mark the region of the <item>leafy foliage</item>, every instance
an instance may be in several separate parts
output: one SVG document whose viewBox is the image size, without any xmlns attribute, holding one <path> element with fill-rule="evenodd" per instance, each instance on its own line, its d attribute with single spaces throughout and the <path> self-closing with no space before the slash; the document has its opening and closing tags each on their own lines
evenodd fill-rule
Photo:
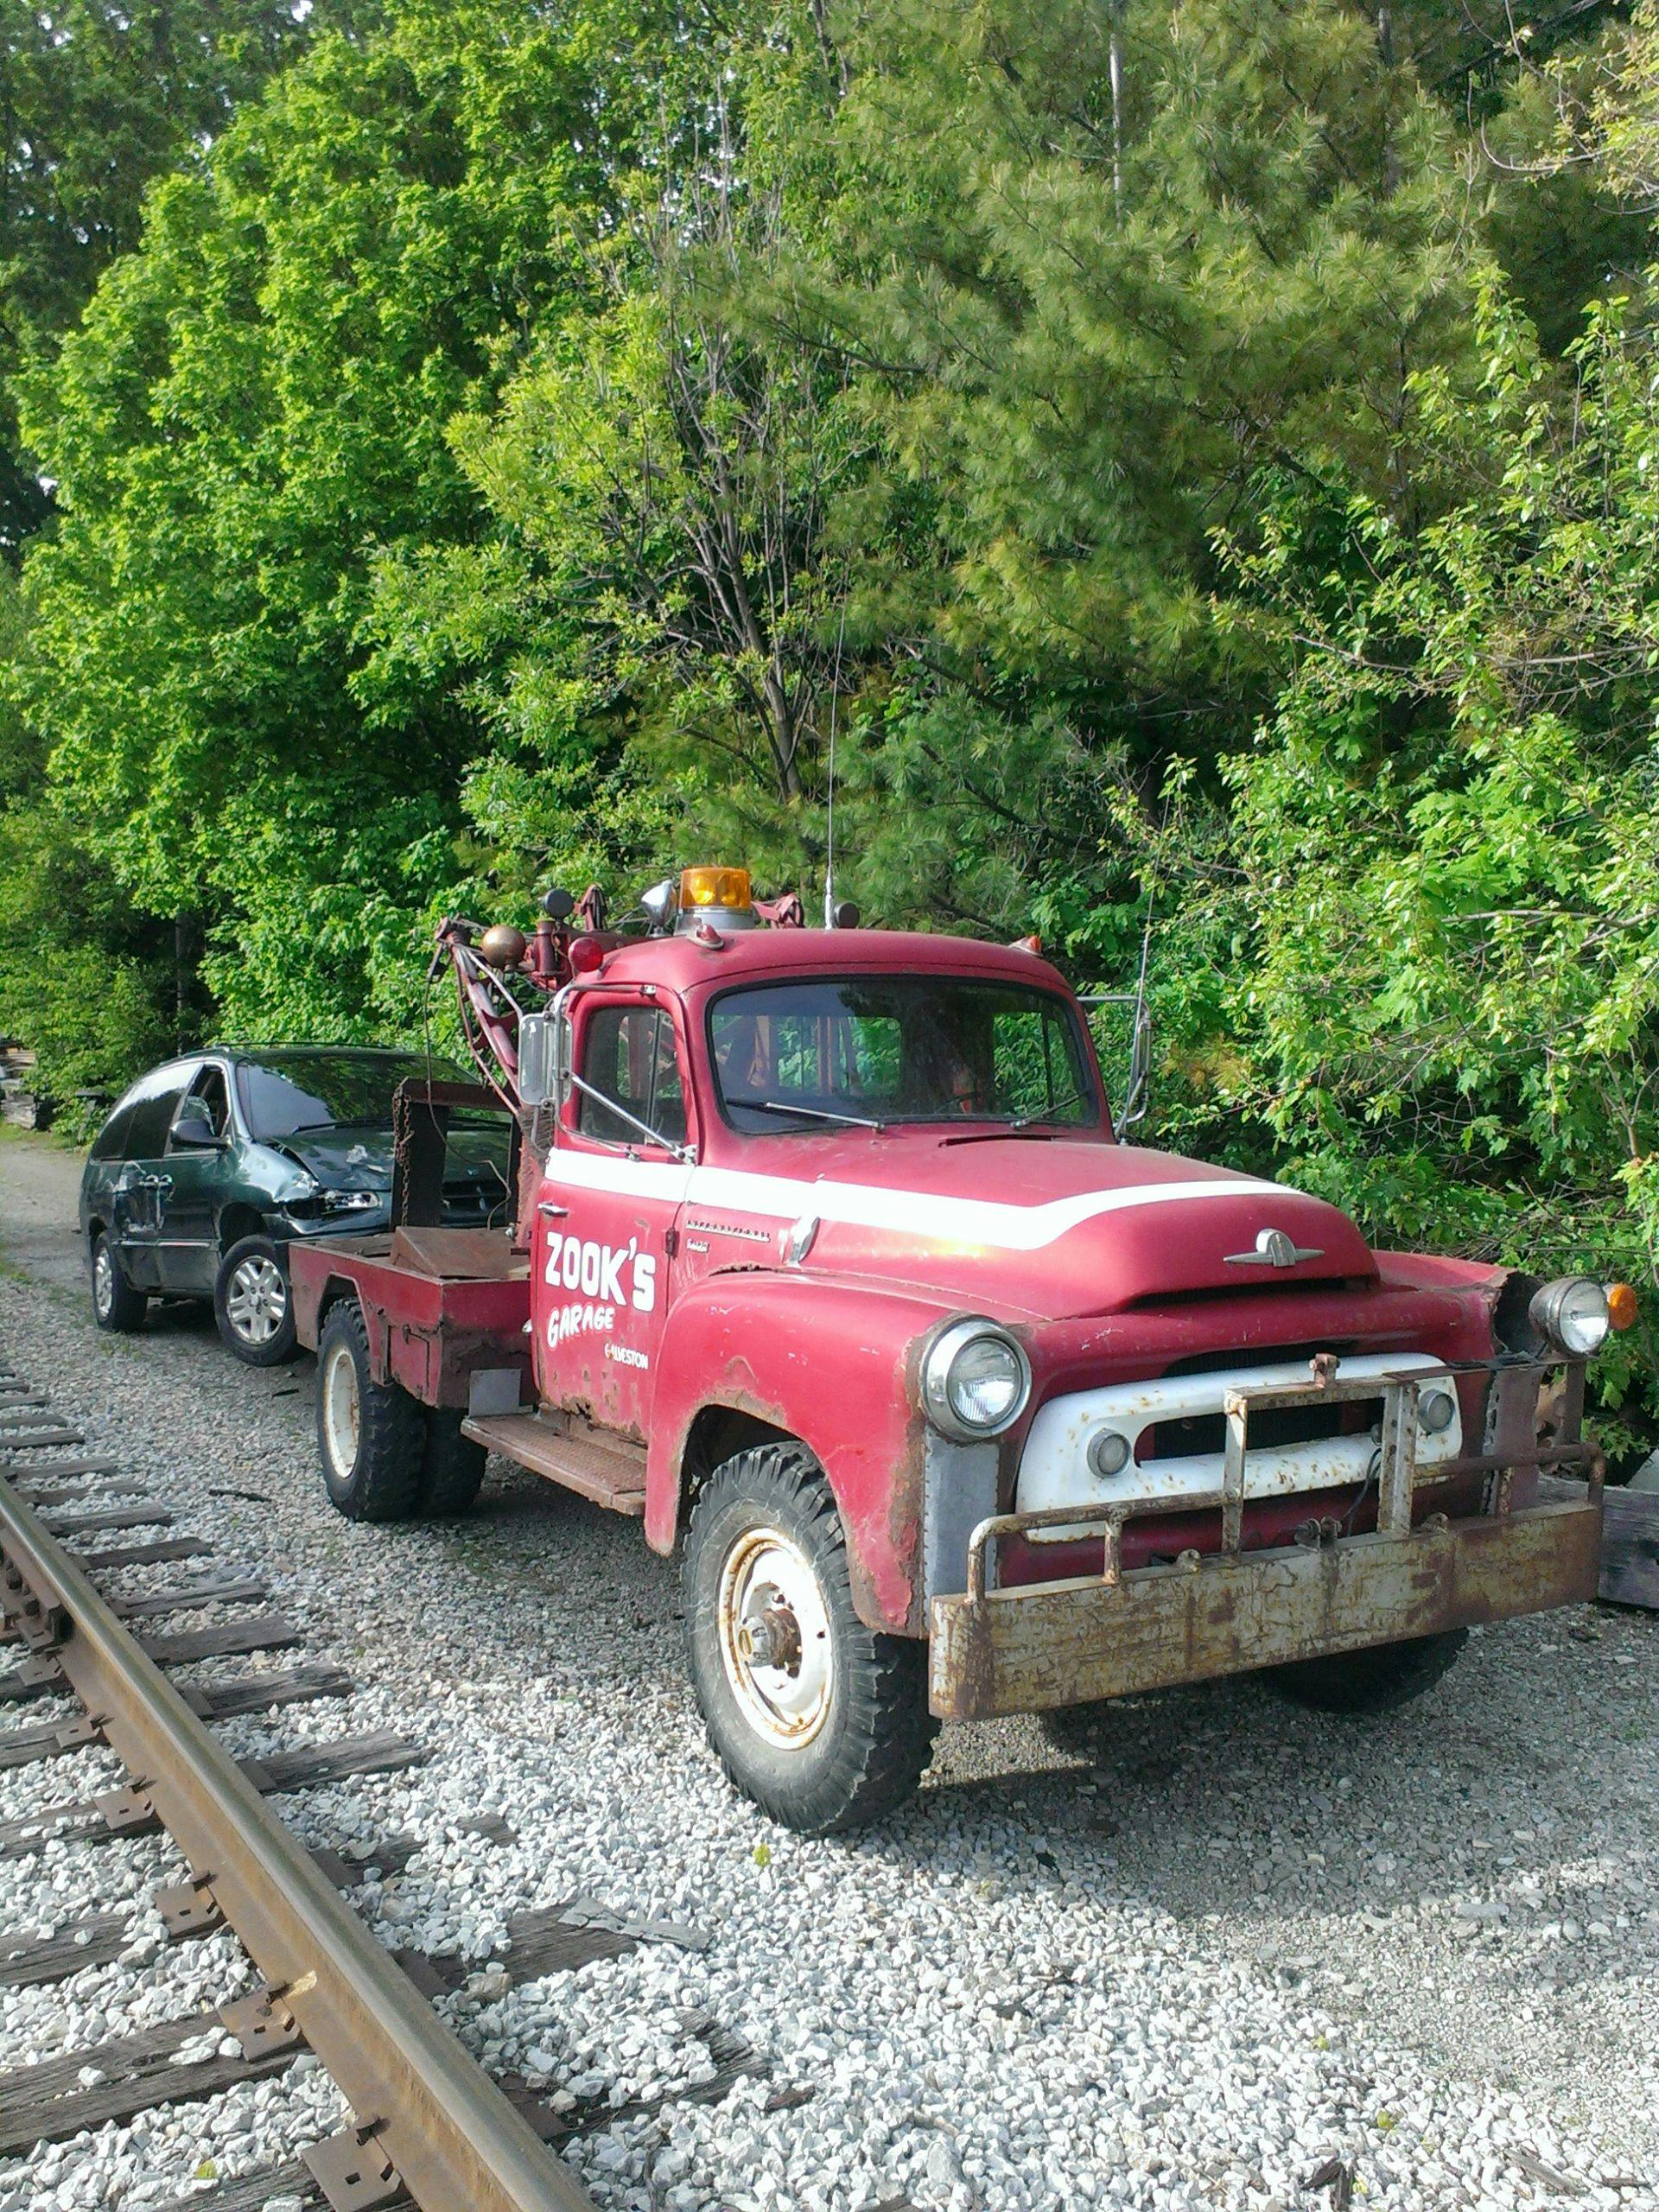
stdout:
<svg viewBox="0 0 1659 2212">
<path fill-rule="evenodd" d="M 5 760 L 50 759 L 1 825 L 0 1017 L 22 1026 L 35 982 L 84 993 L 89 960 L 43 930 L 54 894 L 91 916 L 109 989 L 63 1068 L 124 1074 L 159 1029 L 394 1037 L 419 1028 L 423 927 L 445 906 L 524 918 L 549 877 L 627 887 L 690 858 L 730 856 L 814 901 L 830 857 L 833 753 L 836 884 L 880 919 L 1044 936 L 1084 981 L 1128 982 L 1153 911 L 1161 1140 L 1304 1179 L 1351 1206 L 1373 1236 L 1653 1281 L 1659 1221 L 1655 800 L 1653 186 L 1659 5 L 1519 9 L 1492 0 L 725 0 L 719 5 L 408 0 L 322 35 L 257 99 L 224 73 L 207 149 L 151 189 L 143 243 L 111 230 L 104 276 L 55 367 L 21 379 L 26 434 L 58 486 L 59 524 L 30 551 L 11 618 Z M 1659 1416 L 1649 1338 L 1605 1368 L 1607 1435 L 1633 1450 Z"/>
</svg>

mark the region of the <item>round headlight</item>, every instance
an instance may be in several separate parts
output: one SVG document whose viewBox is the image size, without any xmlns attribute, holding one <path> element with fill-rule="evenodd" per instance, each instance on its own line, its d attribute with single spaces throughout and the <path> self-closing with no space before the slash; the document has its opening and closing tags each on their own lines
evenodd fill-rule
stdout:
<svg viewBox="0 0 1659 2212">
<path fill-rule="evenodd" d="M 923 1395 L 930 1419 L 946 1434 L 962 1441 L 985 1440 L 1006 1430 L 1022 1412 L 1031 1389 L 1031 1370 L 1023 1346 L 991 1320 L 972 1318 L 951 1324 L 935 1340 L 926 1354 L 922 1372 Z"/>
<path fill-rule="evenodd" d="M 1120 1473 L 1128 1464 L 1131 1454 L 1130 1440 L 1115 1429 L 1103 1428 L 1091 1436 L 1085 1456 L 1090 1468 L 1097 1478 L 1109 1480 Z"/>
<path fill-rule="evenodd" d="M 1431 1434 L 1442 1434 L 1451 1425 L 1456 1412 L 1456 1402 L 1451 1392 L 1437 1389 L 1422 1391 L 1418 1402 L 1418 1418 L 1421 1427 Z"/>
<path fill-rule="evenodd" d="M 1610 1317 L 1607 1296 L 1601 1286 L 1589 1278 L 1564 1278 L 1546 1284 L 1533 1295 L 1529 1308 L 1530 1318 L 1552 1350 L 1574 1359 L 1586 1357 L 1599 1349 L 1609 1332 Z"/>
</svg>

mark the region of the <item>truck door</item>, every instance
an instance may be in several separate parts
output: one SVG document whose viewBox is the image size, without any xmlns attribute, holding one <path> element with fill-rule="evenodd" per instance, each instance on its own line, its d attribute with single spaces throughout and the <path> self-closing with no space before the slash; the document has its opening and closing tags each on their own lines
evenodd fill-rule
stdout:
<svg viewBox="0 0 1659 2212">
<path fill-rule="evenodd" d="M 550 1152 L 538 1198 L 532 1258 L 533 1331 L 537 1385 L 543 1402 L 575 1411 L 601 1426 L 643 1437 L 648 1423 L 665 1312 L 673 1230 L 691 1168 L 686 1062 L 674 1012 L 653 994 L 582 994 L 575 1010 L 571 1065 L 577 1078 Z"/>
</svg>

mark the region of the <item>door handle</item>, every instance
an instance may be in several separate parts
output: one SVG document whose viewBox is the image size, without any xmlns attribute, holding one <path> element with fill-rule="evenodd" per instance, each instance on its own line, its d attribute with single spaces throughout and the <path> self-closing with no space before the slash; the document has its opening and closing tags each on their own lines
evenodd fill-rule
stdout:
<svg viewBox="0 0 1659 2212">
<path fill-rule="evenodd" d="M 550 1219 L 568 1217 L 570 1210 L 567 1206 L 547 1201 L 538 1201 L 536 1211 L 543 1218 Z"/>
</svg>

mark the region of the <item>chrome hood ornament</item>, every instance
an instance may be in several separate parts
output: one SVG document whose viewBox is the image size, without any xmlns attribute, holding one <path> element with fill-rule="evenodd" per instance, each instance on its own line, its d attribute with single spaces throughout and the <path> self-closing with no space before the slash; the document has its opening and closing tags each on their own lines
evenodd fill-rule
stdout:
<svg viewBox="0 0 1659 2212">
<path fill-rule="evenodd" d="M 1282 1268 L 1293 1268 L 1301 1262 L 1323 1256 L 1323 1248 L 1305 1248 L 1298 1246 L 1287 1233 L 1275 1226 L 1260 1230 L 1252 1250 L 1224 1255 L 1224 1263 L 1230 1265 L 1269 1266 Z"/>
</svg>

